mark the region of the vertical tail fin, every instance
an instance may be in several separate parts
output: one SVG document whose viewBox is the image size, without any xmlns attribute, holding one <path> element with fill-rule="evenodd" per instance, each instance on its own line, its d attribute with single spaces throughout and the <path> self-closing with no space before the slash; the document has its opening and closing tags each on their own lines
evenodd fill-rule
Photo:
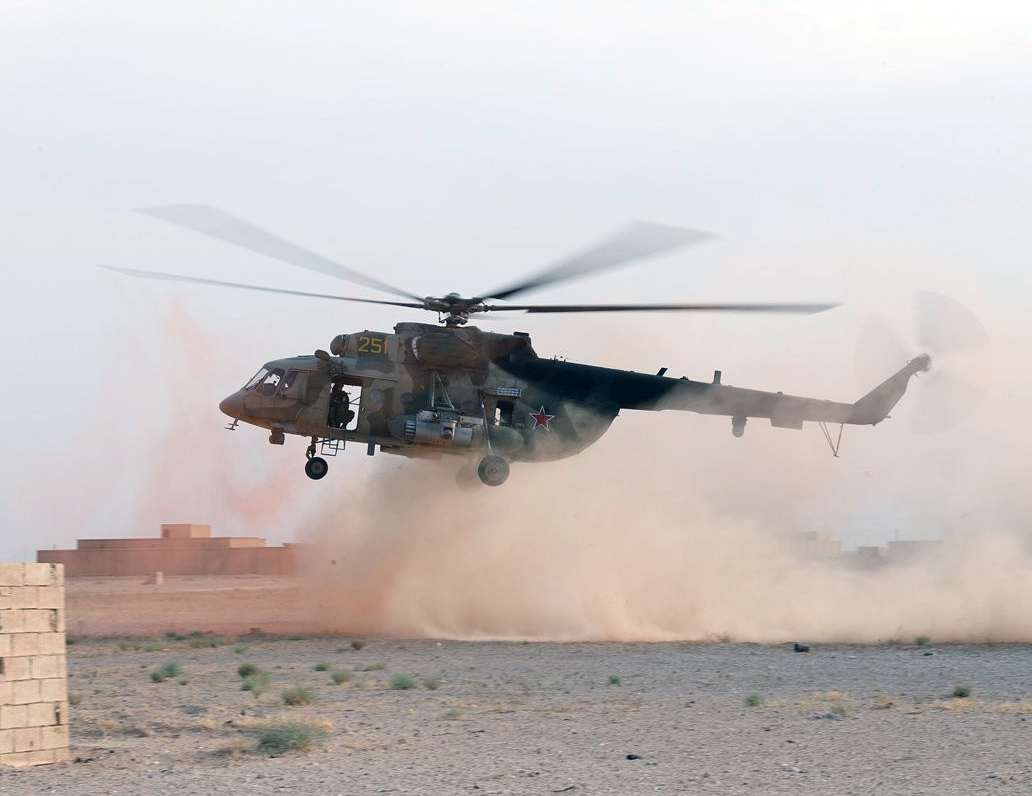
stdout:
<svg viewBox="0 0 1032 796">
<path fill-rule="evenodd" d="M 889 413 L 905 393 L 911 377 L 919 372 L 927 371 L 930 364 L 930 357 L 926 354 L 922 354 L 908 362 L 907 365 L 853 404 L 853 415 L 848 422 L 859 425 L 876 424 L 887 417 Z"/>
</svg>

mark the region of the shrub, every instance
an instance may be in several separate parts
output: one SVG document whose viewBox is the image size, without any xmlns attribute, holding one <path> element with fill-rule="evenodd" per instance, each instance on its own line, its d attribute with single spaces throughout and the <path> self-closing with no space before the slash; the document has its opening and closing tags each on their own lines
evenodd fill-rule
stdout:
<svg viewBox="0 0 1032 796">
<path fill-rule="evenodd" d="M 261 694 L 268 688 L 271 681 L 271 675 L 264 670 L 255 667 L 254 671 L 245 677 L 241 686 L 241 690 L 254 692 L 257 697 Z"/>
<path fill-rule="evenodd" d="M 927 646 L 931 641 L 930 637 L 926 636 L 918 636 L 915 640 L 916 645 L 921 646 Z"/>
<path fill-rule="evenodd" d="M 150 676 L 153 682 L 162 682 L 167 679 L 172 679 L 181 674 L 181 669 L 178 663 L 174 662 L 168 662 L 152 672 Z"/>
<path fill-rule="evenodd" d="M 314 671 L 328 671 L 330 667 L 328 663 L 320 662 L 314 666 Z"/>
<path fill-rule="evenodd" d="M 423 679 L 422 683 L 425 689 L 433 691 L 436 690 L 440 687 L 440 678 L 433 676 L 428 676 Z"/>
<path fill-rule="evenodd" d="M 966 685 L 956 685 L 951 695 L 955 698 L 962 699 L 970 698 L 971 692 L 971 688 Z"/>
<path fill-rule="evenodd" d="M 361 640 L 356 639 L 351 641 L 350 644 L 353 650 L 358 651 L 364 648 L 365 642 Z"/>
<path fill-rule="evenodd" d="M 72 706 L 76 706 L 80 705 L 83 699 L 81 693 L 69 691 L 67 695 L 68 703 Z"/>
<path fill-rule="evenodd" d="M 333 682 L 337 685 L 350 681 L 352 676 L 350 671 L 337 669 L 331 672 L 330 676 Z"/>
<path fill-rule="evenodd" d="M 258 731 L 258 750 L 270 754 L 280 754 L 290 751 L 309 751 L 312 747 L 314 742 L 326 736 L 329 732 L 324 726 L 307 722 L 289 721 L 284 721 L 267 725 Z"/>
<path fill-rule="evenodd" d="M 238 667 L 237 672 L 241 678 L 246 678 L 255 675 L 259 670 L 257 666 L 251 663 L 243 663 Z"/>
<path fill-rule="evenodd" d="M 252 692 L 257 696 L 261 695 L 266 689 L 268 685 L 268 681 L 258 677 L 249 677 L 244 679 L 241 685 L 241 690 Z"/>
<path fill-rule="evenodd" d="M 221 636 L 215 635 L 207 635 L 199 633 L 192 633 L 188 641 L 190 648 L 205 648 L 209 647 L 213 648 L 218 647 L 226 643 L 225 639 Z"/>
<path fill-rule="evenodd" d="M 608 681 L 610 685 L 621 685 L 622 682 L 620 677 L 617 675 L 609 675 Z"/>
<path fill-rule="evenodd" d="M 755 707 L 762 706 L 765 702 L 765 698 L 760 694 L 754 692 L 745 697 L 745 705 L 749 707 Z"/>
<path fill-rule="evenodd" d="M 411 677 L 404 674 L 396 674 L 391 680 L 391 690 L 407 690 L 415 688 L 417 682 Z"/>
<path fill-rule="evenodd" d="M 315 690 L 311 686 L 303 684 L 296 684 L 282 693 L 282 697 L 285 704 L 295 706 L 306 705 L 316 701 L 317 697 Z"/>
<path fill-rule="evenodd" d="M 366 672 L 384 670 L 387 668 L 387 664 L 384 662 L 377 662 L 372 664 L 367 665 L 361 668 L 360 671 Z"/>
</svg>

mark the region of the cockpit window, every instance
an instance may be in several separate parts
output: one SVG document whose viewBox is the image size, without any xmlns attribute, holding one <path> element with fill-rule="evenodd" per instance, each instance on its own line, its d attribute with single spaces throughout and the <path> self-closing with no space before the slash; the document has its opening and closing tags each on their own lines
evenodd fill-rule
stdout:
<svg viewBox="0 0 1032 796">
<path fill-rule="evenodd" d="M 263 367 L 247 382 L 244 388 L 246 390 L 254 389 L 262 382 L 269 372 L 267 368 Z"/>
<path fill-rule="evenodd" d="M 284 370 L 281 368 L 262 368 L 248 383 L 244 389 L 255 390 L 264 395 L 271 395 L 275 393 L 278 388 L 280 383 L 284 376 Z"/>
<path fill-rule="evenodd" d="M 301 371 L 295 370 L 287 371 L 282 383 L 282 390 L 288 390 L 294 386 L 297 381 Z"/>
</svg>

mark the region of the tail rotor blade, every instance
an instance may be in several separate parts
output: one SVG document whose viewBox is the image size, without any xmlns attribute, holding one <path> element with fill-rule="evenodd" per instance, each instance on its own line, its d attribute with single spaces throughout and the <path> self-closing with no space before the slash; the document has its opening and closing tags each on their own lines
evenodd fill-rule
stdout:
<svg viewBox="0 0 1032 796">
<path fill-rule="evenodd" d="M 854 360 L 854 364 L 858 382 L 862 389 L 868 389 L 885 378 L 887 371 L 894 367 L 898 367 L 909 358 L 913 357 L 915 352 L 901 340 L 881 315 L 872 315 L 865 322 L 859 334 Z"/>
<path fill-rule="evenodd" d="M 933 353 L 953 353 L 971 349 L 979 349 L 988 346 L 989 338 L 984 327 L 975 315 L 959 301 L 943 294 L 931 292 L 921 292 L 914 295 L 914 306 L 917 329 L 917 342 L 920 347 Z"/>
<path fill-rule="evenodd" d="M 856 356 L 858 374 L 869 384 L 900 363 L 922 353 L 931 354 L 931 370 L 917 377 L 912 388 L 913 395 L 901 404 L 901 414 L 909 415 L 911 431 L 921 434 L 935 434 L 954 428 L 975 412 L 984 397 L 989 379 L 988 336 L 982 324 L 967 307 L 955 299 L 939 293 L 924 292 L 914 295 L 912 326 L 916 336 L 908 343 L 903 341 L 884 319 L 876 316 L 868 320 L 862 330 Z"/>
<path fill-rule="evenodd" d="M 911 430 L 916 433 L 925 435 L 941 433 L 962 424 L 978 407 L 984 398 L 985 390 L 978 384 L 949 372 L 940 370 L 922 376 L 917 385 L 918 396 L 911 418 Z"/>
</svg>

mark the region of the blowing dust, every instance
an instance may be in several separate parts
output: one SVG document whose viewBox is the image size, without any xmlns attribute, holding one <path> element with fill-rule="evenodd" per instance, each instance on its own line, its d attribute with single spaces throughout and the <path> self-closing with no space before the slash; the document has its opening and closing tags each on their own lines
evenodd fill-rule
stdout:
<svg viewBox="0 0 1032 796">
<path fill-rule="evenodd" d="M 693 640 L 874 642 L 927 636 L 937 641 L 1032 641 L 1032 542 L 1019 451 L 1028 448 L 995 421 L 1013 408 L 1015 384 L 1003 382 L 984 412 L 958 433 L 919 438 L 887 425 L 849 431 L 842 459 L 833 459 L 814 427 L 806 434 L 751 425 L 744 440 L 732 439 L 726 418 L 707 418 L 689 413 L 623 413 L 603 440 L 578 457 L 557 463 L 514 465 L 509 481 L 500 488 L 462 491 L 455 485 L 455 464 L 379 458 L 357 473 L 306 527 L 299 540 L 312 544 L 303 571 L 313 617 L 334 630 L 413 637 L 560 640 Z M 862 566 L 854 556 L 811 557 L 791 541 L 793 533 L 822 530 L 848 547 L 871 542 L 861 530 L 882 540 L 941 539 L 942 545 L 917 559 Z"/>
<path fill-rule="evenodd" d="M 105 459 L 94 460 L 94 470 L 79 479 L 88 492 L 104 495 L 110 508 L 106 517 L 97 511 L 87 532 L 108 535 L 155 535 L 162 523 L 179 522 L 211 523 L 215 535 L 249 535 L 276 538 L 289 516 L 293 500 L 305 484 L 286 475 L 297 470 L 297 461 L 267 455 L 266 436 L 253 429 L 251 434 L 224 430 L 228 420 L 216 407 L 219 400 L 243 383 L 260 364 L 258 360 L 236 368 L 225 365 L 226 350 L 233 342 L 214 333 L 183 300 L 159 301 L 146 297 L 125 308 L 135 315 L 140 327 L 156 336 L 152 348 L 132 338 L 119 341 L 120 359 L 109 367 L 111 372 L 101 399 L 118 407 L 118 413 L 107 412 L 107 428 L 96 448 L 106 451 Z M 110 500 L 111 483 L 119 484 L 122 500 Z"/>
</svg>

